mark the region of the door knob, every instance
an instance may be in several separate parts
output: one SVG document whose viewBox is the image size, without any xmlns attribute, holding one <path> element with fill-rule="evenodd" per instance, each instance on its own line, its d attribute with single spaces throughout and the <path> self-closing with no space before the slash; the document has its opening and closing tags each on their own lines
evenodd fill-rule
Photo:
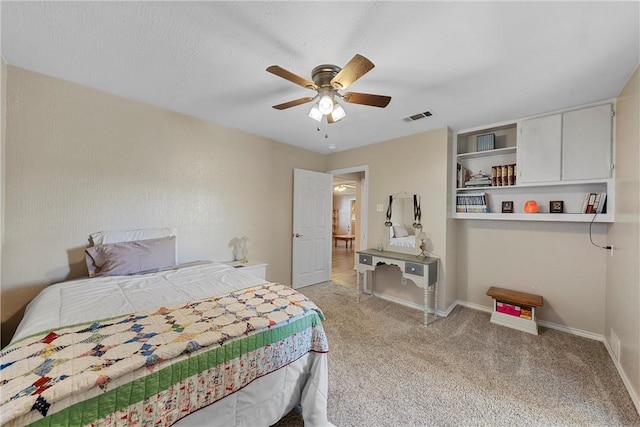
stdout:
<svg viewBox="0 0 640 427">
<path fill-rule="evenodd" d="M 298 233 L 296 233 L 295 232 L 294 237 L 302 237 L 304 236 Z"/>
</svg>

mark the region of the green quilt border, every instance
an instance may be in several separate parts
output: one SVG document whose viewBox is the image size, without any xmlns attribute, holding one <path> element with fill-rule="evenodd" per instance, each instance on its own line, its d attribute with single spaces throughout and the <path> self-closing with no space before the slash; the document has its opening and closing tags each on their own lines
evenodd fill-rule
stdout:
<svg viewBox="0 0 640 427">
<path fill-rule="evenodd" d="M 292 335 L 321 324 L 321 316 L 316 312 L 309 312 L 308 315 L 272 329 L 261 331 L 243 338 L 231 341 L 171 365 L 144 377 L 140 378 L 87 400 L 75 404 L 29 425 L 36 427 L 55 426 L 73 426 L 86 425 L 128 406 L 141 401 L 179 382 L 204 370 L 209 369 L 257 349 L 283 340 Z"/>
</svg>

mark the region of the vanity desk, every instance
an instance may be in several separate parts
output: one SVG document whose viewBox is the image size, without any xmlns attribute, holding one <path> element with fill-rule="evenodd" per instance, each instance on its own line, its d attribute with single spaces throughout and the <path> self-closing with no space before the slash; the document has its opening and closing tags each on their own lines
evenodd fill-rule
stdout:
<svg viewBox="0 0 640 427">
<path fill-rule="evenodd" d="M 432 313 L 437 317 L 436 313 L 438 270 L 438 258 L 426 257 L 388 251 L 379 251 L 375 249 L 365 249 L 367 250 L 357 251 L 358 256 L 357 271 L 356 276 L 358 301 L 359 303 L 361 293 L 360 282 L 360 275 L 363 274 L 366 287 L 374 296 L 375 269 L 378 265 L 385 264 L 398 266 L 402 272 L 403 277 L 410 280 L 417 286 L 424 289 L 424 324 L 428 326 L 428 314 Z M 434 289 L 434 301 L 431 305 L 429 299 L 430 289 Z M 369 272 L 373 272 L 371 281 L 368 280 Z M 429 308 L 433 304 L 433 309 Z"/>
</svg>

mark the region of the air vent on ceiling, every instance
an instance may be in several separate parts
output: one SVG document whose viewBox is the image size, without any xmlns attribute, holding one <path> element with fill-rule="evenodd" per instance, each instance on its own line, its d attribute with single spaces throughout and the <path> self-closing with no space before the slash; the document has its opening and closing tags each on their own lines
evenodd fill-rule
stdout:
<svg viewBox="0 0 640 427">
<path fill-rule="evenodd" d="M 427 110 L 427 111 L 412 115 L 404 118 L 403 120 L 407 122 L 411 122 L 424 118 L 432 116 L 433 114 L 431 111 Z"/>
</svg>

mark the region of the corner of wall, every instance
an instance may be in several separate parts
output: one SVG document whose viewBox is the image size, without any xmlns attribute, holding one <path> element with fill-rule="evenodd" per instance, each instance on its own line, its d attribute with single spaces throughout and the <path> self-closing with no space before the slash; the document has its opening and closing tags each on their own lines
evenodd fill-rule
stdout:
<svg viewBox="0 0 640 427">
<path fill-rule="evenodd" d="M 7 87 L 6 83 L 7 79 L 7 67 L 6 62 L 2 56 L 0 56 L 0 283 L 2 283 L 2 249 L 4 245 L 4 210 L 5 180 L 5 166 L 6 128 L 6 91 Z"/>
<path fill-rule="evenodd" d="M 607 244 L 613 246 L 614 250 L 611 257 L 607 257 L 605 295 L 605 343 L 639 413 L 640 412 L 640 267 L 637 262 L 640 255 L 640 171 L 637 166 L 640 161 L 640 66 L 639 64 L 616 99 L 615 176 L 615 221 L 607 231 Z"/>
</svg>

